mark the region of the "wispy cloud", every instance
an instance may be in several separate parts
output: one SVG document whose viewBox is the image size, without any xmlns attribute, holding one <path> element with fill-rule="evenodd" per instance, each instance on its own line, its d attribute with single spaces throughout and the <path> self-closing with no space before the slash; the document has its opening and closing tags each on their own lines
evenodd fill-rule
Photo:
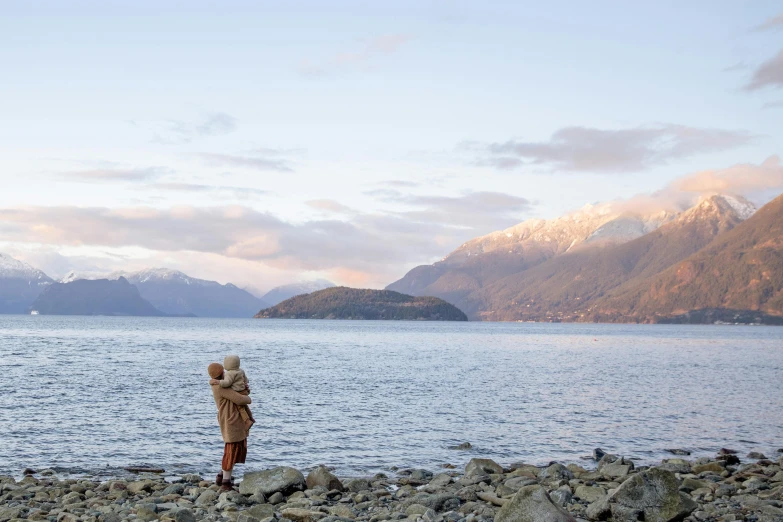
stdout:
<svg viewBox="0 0 783 522">
<path fill-rule="evenodd" d="M 224 167 L 234 167 L 265 171 L 288 172 L 294 172 L 288 161 L 284 159 L 253 156 L 244 156 L 227 154 L 207 153 L 203 153 L 201 156 L 205 163 L 211 166 Z"/>
<path fill-rule="evenodd" d="M 156 179 L 165 174 L 171 172 L 170 169 L 162 167 L 149 167 L 145 168 L 110 168 L 92 169 L 71 171 L 63 173 L 61 175 L 72 180 L 83 182 L 129 182 L 133 183 L 150 181 Z"/>
<path fill-rule="evenodd" d="M 762 109 L 768 109 L 783 108 L 783 100 L 779 100 L 777 101 L 767 102 L 762 105 Z"/>
<path fill-rule="evenodd" d="M 760 65 L 754 72 L 752 77 L 748 84 L 744 87 L 748 91 L 753 91 L 768 87 L 783 88 L 783 48 L 776 55 Z"/>
<path fill-rule="evenodd" d="M 349 207 L 338 202 L 338 201 L 331 199 L 316 199 L 307 201 L 306 205 L 314 209 L 324 212 L 335 214 L 346 214 L 344 215 L 354 214 L 356 211 Z"/>
<path fill-rule="evenodd" d="M 192 193 L 213 193 L 226 194 L 238 199 L 248 199 L 252 197 L 265 196 L 271 194 L 271 191 L 249 187 L 213 185 L 189 183 L 169 182 L 171 183 L 157 183 L 145 186 L 145 189 Z"/>
<path fill-rule="evenodd" d="M 756 31 L 779 30 L 783 30 L 783 13 L 779 14 L 779 15 L 771 17 L 761 24 L 755 28 Z"/>
<path fill-rule="evenodd" d="M 166 144 L 181 143 L 188 143 L 197 138 L 204 137 L 225 135 L 235 131 L 238 125 L 238 119 L 224 112 L 203 112 L 199 118 L 190 121 L 182 120 L 167 120 L 160 124 L 153 125 L 154 133 L 153 142 Z"/>
<path fill-rule="evenodd" d="M 382 35 L 362 41 L 358 50 L 339 53 L 323 60 L 315 62 L 310 60 L 303 61 L 298 68 L 300 74 L 311 77 L 319 77 L 352 71 L 369 69 L 379 57 L 393 53 L 405 44 L 413 39 L 412 35 L 399 33 Z"/>
<path fill-rule="evenodd" d="M 544 166 L 554 171 L 574 172 L 627 173 L 640 171 L 678 159 L 704 153 L 728 149 L 747 144 L 754 136 L 744 132 L 715 129 L 703 129 L 671 124 L 663 124 L 623 129 L 609 130 L 584 127 L 566 127 L 555 132 L 548 142 L 532 142 L 516 140 L 485 145 L 474 143 L 463 144 L 462 149 L 483 152 L 483 156 L 475 162 L 480 165 L 489 165 L 502 170 L 514 169 L 526 165 Z"/>
<path fill-rule="evenodd" d="M 534 203 L 525 198 L 498 192 L 470 192 L 457 196 L 414 195 L 392 190 L 380 190 L 365 192 L 382 201 L 413 208 L 409 210 L 397 211 L 391 213 L 416 225 L 434 225 L 444 228 L 462 228 L 471 230 L 476 233 L 505 227 L 518 222 L 533 209 Z"/>
<path fill-rule="evenodd" d="M 710 193 L 721 193 L 742 195 L 747 197 L 772 191 L 776 193 L 783 190 L 783 166 L 778 156 L 771 156 L 759 165 L 749 164 L 741 164 L 723 169 L 706 170 L 685 176 L 673 182 L 670 187 L 677 191 L 701 194 Z"/>
</svg>

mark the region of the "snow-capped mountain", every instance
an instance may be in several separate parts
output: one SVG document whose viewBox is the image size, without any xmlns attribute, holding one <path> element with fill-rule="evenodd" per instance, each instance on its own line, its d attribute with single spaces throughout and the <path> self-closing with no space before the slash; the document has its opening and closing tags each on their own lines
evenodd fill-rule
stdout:
<svg viewBox="0 0 783 522">
<path fill-rule="evenodd" d="M 595 205 L 589 204 L 576 211 L 551 220 L 535 219 L 528 220 L 504 230 L 490 233 L 467 242 L 442 260 L 447 263 L 459 263 L 470 257 L 496 251 L 502 251 L 511 254 L 533 251 L 547 258 L 576 249 L 583 244 L 600 242 L 605 243 L 621 243 L 634 239 L 652 231 L 673 219 L 678 213 L 664 210 L 659 210 L 645 214 L 630 212 L 612 203 L 605 203 Z"/>
<path fill-rule="evenodd" d="M 43 272 L 6 254 L 0 253 L 0 313 L 9 314 L 16 314 L 29 313 L 29 307 L 42 291 L 54 281 Z"/>
<path fill-rule="evenodd" d="M 307 294 L 320 290 L 336 286 L 333 282 L 323 279 L 316 279 L 318 280 L 306 281 L 279 286 L 274 288 L 262 296 L 262 300 L 269 304 L 269 306 L 274 306 L 285 300 L 298 295 Z"/>
<path fill-rule="evenodd" d="M 438 263 L 416 267 L 386 289 L 413 295 L 431 295 L 451 302 L 473 317 L 504 320 L 522 318 L 532 310 L 543 313 L 555 306 L 562 308 L 569 297 L 578 296 L 580 305 L 626 278 L 646 277 L 704 246 L 717 235 L 730 230 L 755 212 L 755 206 L 739 196 L 713 195 L 703 198 L 693 207 L 676 212 L 659 209 L 644 213 L 629 211 L 628 206 L 609 203 L 588 206 L 553 220 L 529 220 L 512 227 L 468 241 Z M 609 265 L 613 268 L 607 273 L 601 270 Z M 630 268 L 630 272 L 621 277 L 621 272 Z M 525 310 L 518 311 L 523 301 Z"/>
<path fill-rule="evenodd" d="M 65 283 L 80 279 L 105 279 L 116 280 L 123 277 L 139 289 L 141 297 L 153 304 L 158 309 L 170 315 L 195 315 L 201 317 L 250 317 L 268 305 L 264 301 L 230 283 L 224 285 L 217 282 L 192 277 L 180 271 L 166 268 L 149 268 L 132 272 L 119 271 L 101 274 L 90 272 L 70 272 L 60 281 Z"/>
<path fill-rule="evenodd" d="M 0 253 L 0 279 L 22 279 L 30 281 L 40 282 L 46 284 L 50 284 L 53 280 L 47 276 L 44 272 L 33 267 L 6 254 Z"/>
</svg>

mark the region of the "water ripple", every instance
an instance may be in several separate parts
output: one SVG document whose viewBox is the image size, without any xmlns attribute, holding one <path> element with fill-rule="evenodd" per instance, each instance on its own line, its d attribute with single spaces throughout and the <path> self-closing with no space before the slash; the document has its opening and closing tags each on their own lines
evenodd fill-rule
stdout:
<svg viewBox="0 0 783 522">
<path fill-rule="evenodd" d="M 506 462 L 576 461 L 596 447 L 651 461 L 668 456 L 664 448 L 681 447 L 706 455 L 723 446 L 772 452 L 783 445 L 783 328 L 614 325 L 468 324 L 418 323 L 0 316 L 0 371 L 8 384 L 0 397 L 0 473 L 17 473 L 25 467 L 90 470 L 101 473 L 143 463 L 177 472 L 209 472 L 219 464 L 222 448 L 205 367 L 228 353 L 239 353 L 251 381 L 257 425 L 251 435 L 247 468 L 285 464 L 303 468 L 326 463 L 345 475 L 387 471 L 393 466 L 437 468 L 447 461 L 461 466 L 474 455 Z M 468 440 L 474 448 L 459 452 L 447 448 Z"/>
</svg>

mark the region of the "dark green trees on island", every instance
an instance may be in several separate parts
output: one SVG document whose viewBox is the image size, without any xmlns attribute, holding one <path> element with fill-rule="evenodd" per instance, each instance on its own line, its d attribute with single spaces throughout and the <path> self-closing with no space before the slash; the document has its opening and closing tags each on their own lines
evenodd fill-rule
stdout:
<svg viewBox="0 0 783 522">
<path fill-rule="evenodd" d="M 378 290 L 356 289 L 344 287 L 334 287 L 287 299 L 277 305 L 260 311 L 255 318 L 326 319 L 400 320 L 463 321 L 467 321 L 467 316 L 459 309 L 443 300 L 433 297 L 415 297 L 388 290 Z"/>
</svg>

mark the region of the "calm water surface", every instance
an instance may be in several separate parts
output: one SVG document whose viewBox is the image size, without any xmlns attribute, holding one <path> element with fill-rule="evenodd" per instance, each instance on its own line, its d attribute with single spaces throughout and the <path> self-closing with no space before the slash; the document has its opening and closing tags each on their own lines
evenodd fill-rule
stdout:
<svg viewBox="0 0 783 522">
<path fill-rule="evenodd" d="M 650 462 L 667 456 L 665 448 L 687 448 L 697 455 L 710 455 L 725 445 L 744 452 L 754 449 L 773 454 L 783 446 L 783 328 L 759 327 L 317 321 L 25 316 L 0 316 L 0 472 L 18 474 L 25 466 L 113 474 L 119 467 L 144 464 L 165 467 L 170 473 L 216 471 L 223 451 L 205 367 L 229 353 L 238 353 L 250 380 L 257 424 L 251 434 L 247 470 L 283 464 L 304 469 L 321 463 L 333 466 L 343 475 L 364 475 L 398 466 L 435 469 L 447 462 L 461 466 L 473 456 L 490 457 L 502 462 L 578 461 L 596 447 Z M 455 451 L 446 447 L 465 441 L 473 443 L 471 451 Z"/>
</svg>

